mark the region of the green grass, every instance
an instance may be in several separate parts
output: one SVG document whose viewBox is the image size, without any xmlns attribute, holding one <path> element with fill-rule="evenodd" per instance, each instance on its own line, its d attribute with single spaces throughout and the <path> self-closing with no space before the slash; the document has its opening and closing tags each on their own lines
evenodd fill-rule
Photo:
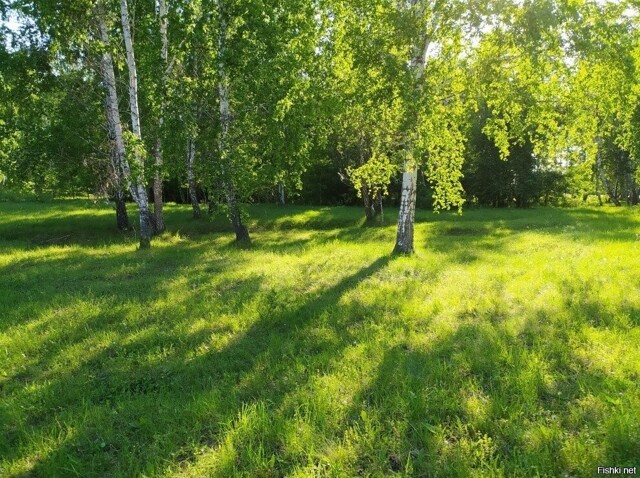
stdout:
<svg viewBox="0 0 640 478">
<path fill-rule="evenodd" d="M 622 208 L 508 210 L 470 210 L 461 215 L 418 213 L 415 257 L 391 257 L 395 226 L 363 227 L 359 208 L 254 207 L 251 211 L 252 246 L 236 247 L 223 219 L 190 221 L 188 207 L 167 206 L 168 233 L 154 240 L 152 251 L 136 251 L 136 237 L 117 233 L 112 210 L 80 201 L 48 203 L 0 203 L 0 476 L 86 477 L 121 476 L 305 477 L 310 476 L 594 476 L 598 465 L 640 466 L 640 211 Z"/>
</svg>

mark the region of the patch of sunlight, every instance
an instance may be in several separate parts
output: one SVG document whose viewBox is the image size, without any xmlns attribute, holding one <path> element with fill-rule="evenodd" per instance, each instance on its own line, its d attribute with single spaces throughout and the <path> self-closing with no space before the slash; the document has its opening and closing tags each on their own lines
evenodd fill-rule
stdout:
<svg viewBox="0 0 640 478">
<path fill-rule="evenodd" d="M 327 213 L 331 214 L 331 208 L 322 208 L 318 209 L 311 209 L 278 218 L 272 221 L 277 226 L 282 227 L 283 225 L 287 226 L 298 225 L 303 225 L 314 219 L 317 219 L 327 215 Z"/>
<path fill-rule="evenodd" d="M 469 420 L 474 424 L 482 424 L 487 420 L 491 407 L 491 399 L 480 389 L 476 386 L 471 386 L 460 390 L 460 399 L 462 404 L 462 408 Z"/>
<path fill-rule="evenodd" d="M 602 436 L 593 434 L 588 430 L 583 430 L 572 434 L 565 434 L 560 451 L 560 455 L 563 462 L 564 466 L 568 473 L 574 473 L 579 474 L 581 470 L 597 470 L 598 467 L 607 462 L 605 447 L 601 446 L 602 440 Z"/>
<path fill-rule="evenodd" d="M 76 343 L 73 343 L 62 349 L 57 355 L 53 363 L 53 367 L 48 375 L 64 372 L 72 372 L 77 370 L 87 363 L 91 362 L 94 358 L 99 356 L 109 348 L 115 345 L 119 337 L 119 335 L 112 331 L 107 330 L 95 332 L 94 335 L 88 336 Z"/>
<path fill-rule="evenodd" d="M 574 344 L 574 353 L 588 369 L 606 376 L 624 379 L 632 379 L 640 376 L 640 350 L 635 344 L 640 343 L 640 329 L 636 328 L 621 333 L 616 331 L 594 327 L 586 327 L 581 330 L 586 341 Z"/>
<path fill-rule="evenodd" d="M 538 421 L 528 424 L 525 422 L 523 427 L 522 440 L 524 449 L 532 455 L 541 453 L 544 450 L 551 451 L 554 447 L 554 443 L 559 443 L 562 439 L 562 432 L 559 421 L 557 416 L 552 415 L 547 417 L 542 421 Z"/>
<path fill-rule="evenodd" d="M 568 423 L 572 428 L 576 429 L 582 426 L 586 423 L 591 423 L 595 424 L 604 420 L 610 411 L 611 404 L 604 401 L 601 397 L 596 397 L 591 393 L 587 393 L 570 403 L 568 408 L 569 414 L 568 419 Z"/>
</svg>

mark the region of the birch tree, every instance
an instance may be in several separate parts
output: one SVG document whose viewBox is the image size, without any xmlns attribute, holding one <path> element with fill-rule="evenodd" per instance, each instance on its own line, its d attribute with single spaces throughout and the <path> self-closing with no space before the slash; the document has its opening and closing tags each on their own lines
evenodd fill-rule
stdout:
<svg viewBox="0 0 640 478">
<path fill-rule="evenodd" d="M 218 140 L 218 158 L 221 163 L 222 170 L 222 186 L 227 202 L 228 212 L 236 237 L 236 241 L 249 241 L 250 239 L 247 227 L 243 224 L 241 211 L 236 192 L 235 180 L 231 162 L 227 160 L 231 154 L 229 138 L 232 119 L 230 100 L 230 79 L 228 71 L 227 30 L 228 19 L 224 0 L 217 0 L 219 29 L 218 34 L 218 86 L 219 118 L 220 130 Z"/>
<path fill-rule="evenodd" d="M 163 232 L 165 229 L 163 209 L 163 144 L 162 140 L 166 106 L 167 82 L 167 77 L 169 73 L 168 54 L 168 12 L 166 0 L 158 0 L 158 16 L 159 30 L 161 42 L 161 63 L 160 102 L 160 109 L 158 123 L 158 130 L 155 147 L 154 146 L 155 171 L 153 184 L 154 204 L 154 219 L 153 223 L 157 233 Z"/>
<path fill-rule="evenodd" d="M 150 247 L 152 232 L 151 220 L 146 189 L 144 183 L 144 146 L 142 142 L 142 135 L 138 102 L 138 85 L 137 68 L 133 44 L 127 0 L 120 0 L 120 14 L 123 36 L 126 52 L 126 58 L 129 80 L 128 86 L 131 121 L 132 143 L 131 147 L 132 153 L 129 157 L 133 164 L 131 166 L 126 162 L 121 163 L 125 166 L 124 175 L 130 182 L 130 191 L 139 209 L 140 227 L 140 248 L 146 248 Z M 117 95 L 114 78 L 112 87 L 107 87 L 114 92 L 109 94 L 114 116 L 117 109 Z M 103 37 L 103 41 L 106 45 L 108 39 Z"/>
</svg>

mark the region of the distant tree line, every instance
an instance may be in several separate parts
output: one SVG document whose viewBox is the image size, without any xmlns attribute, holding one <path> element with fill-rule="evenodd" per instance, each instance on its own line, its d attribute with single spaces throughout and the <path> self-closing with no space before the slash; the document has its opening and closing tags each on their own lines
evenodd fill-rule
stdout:
<svg viewBox="0 0 640 478">
<path fill-rule="evenodd" d="M 154 234 L 164 230 L 163 203 L 169 200 L 191 204 L 194 218 L 203 216 L 202 208 L 221 210 L 230 218 L 238 241 L 249 240 L 243 205 L 252 202 L 361 205 L 367 220 L 374 220 L 388 206 L 399 207 L 397 252 L 413 252 L 413 219 L 416 206 L 443 210 L 473 204 L 504 207 L 576 203 L 592 196 L 618 205 L 638 203 L 638 162 L 640 158 L 640 59 L 639 8 L 638 1 L 492 0 L 44 0 L 6 0 L 0 3 L 0 190 L 64 196 L 95 194 L 112 201 L 120 229 L 132 227 L 125 203 L 136 202 L 141 246 L 148 247 Z"/>
</svg>

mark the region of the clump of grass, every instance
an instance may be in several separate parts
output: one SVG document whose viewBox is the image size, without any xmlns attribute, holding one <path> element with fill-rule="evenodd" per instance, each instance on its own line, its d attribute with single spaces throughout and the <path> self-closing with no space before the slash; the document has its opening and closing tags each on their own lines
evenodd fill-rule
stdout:
<svg viewBox="0 0 640 478">
<path fill-rule="evenodd" d="M 187 207 L 167 206 L 168 232 L 155 240 L 151 251 L 137 252 L 135 236 L 115 232 L 113 213 L 105 207 L 76 200 L 45 204 L 0 204 L 0 427 L 0 476 L 472 476 L 592 476 L 600 465 L 634 466 L 639 464 L 640 282 L 639 217 L 632 209 L 473 210 L 461 215 L 418 213 L 416 256 L 391 257 L 395 226 L 363 227 L 359 209 L 255 206 L 251 211 L 254 241 L 250 248 L 234 248 L 224 221 L 190 221 Z"/>
</svg>

